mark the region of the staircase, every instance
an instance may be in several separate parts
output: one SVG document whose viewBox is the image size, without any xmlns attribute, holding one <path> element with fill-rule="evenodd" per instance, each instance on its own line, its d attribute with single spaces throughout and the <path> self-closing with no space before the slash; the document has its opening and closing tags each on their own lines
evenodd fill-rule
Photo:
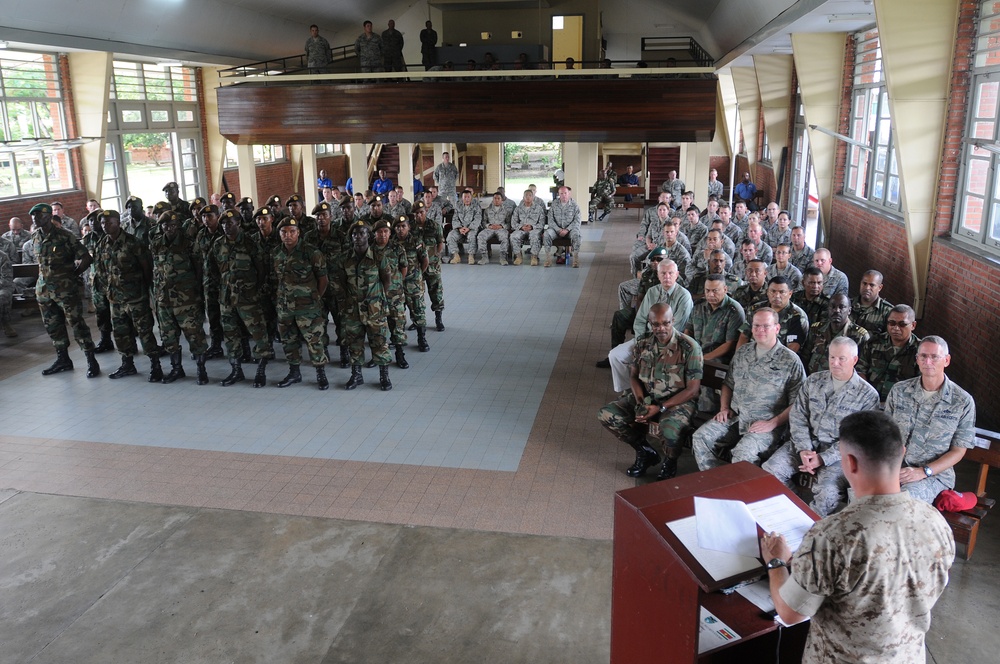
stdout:
<svg viewBox="0 0 1000 664">
<path fill-rule="evenodd" d="M 400 163 L 399 158 L 399 148 L 397 144 L 388 144 L 383 145 L 378 157 L 376 172 L 379 170 L 385 170 L 388 176 L 396 183 L 398 179 Z"/>
<path fill-rule="evenodd" d="M 679 172 L 679 147 L 647 147 L 647 160 L 646 167 L 649 174 L 648 178 L 650 185 L 649 190 L 652 194 L 658 191 L 661 184 L 666 180 L 670 170 L 678 170 L 680 179 L 683 179 L 684 174 Z"/>
</svg>

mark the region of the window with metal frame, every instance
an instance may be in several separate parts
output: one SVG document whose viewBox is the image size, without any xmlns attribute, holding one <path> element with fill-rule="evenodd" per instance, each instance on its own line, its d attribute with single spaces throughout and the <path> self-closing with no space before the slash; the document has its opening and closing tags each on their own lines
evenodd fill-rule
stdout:
<svg viewBox="0 0 1000 664">
<path fill-rule="evenodd" d="M 277 163 L 281 162 L 285 160 L 285 149 L 283 145 L 252 145 L 253 151 L 254 163 L 258 165 Z M 227 141 L 226 152 L 226 161 L 225 168 L 238 168 L 238 157 L 236 145 L 231 142 Z"/>
<path fill-rule="evenodd" d="M 997 173 L 1000 154 L 1000 136 L 997 129 L 1000 124 L 1000 10 L 1000 0 L 985 0 L 981 5 L 972 78 L 968 101 L 968 113 L 960 178 L 960 199 L 955 211 L 952 237 L 995 253 L 1000 253 L 1000 178 Z"/>
</svg>

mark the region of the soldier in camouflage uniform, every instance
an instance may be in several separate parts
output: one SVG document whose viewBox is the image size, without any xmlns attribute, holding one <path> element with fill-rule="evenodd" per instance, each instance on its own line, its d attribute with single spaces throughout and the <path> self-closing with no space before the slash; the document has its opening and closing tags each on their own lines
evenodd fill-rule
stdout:
<svg viewBox="0 0 1000 664">
<path fill-rule="evenodd" d="M 727 364 L 735 350 L 740 329 L 745 322 L 745 315 L 741 306 L 727 294 L 728 288 L 723 274 L 710 274 L 706 279 L 704 287 L 704 298 L 695 305 L 684 331 L 689 336 L 696 340 L 702 348 L 705 360 L 717 360 Z M 717 412 L 719 404 L 716 392 L 704 387 L 699 391 L 698 410 L 702 412 Z"/>
<path fill-rule="evenodd" d="M 288 209 L 289 216 L 296 220 L 299 231 L 303 235 L 316 228 L 316 223 L 314 218 L 305 214 L 305 209 L 303 200 L 301 196 L 297 194 L 292 194 L 287 200 L 285 204 Z"/>
<path fill-rule="evenodd" d="M 610 177 L 608 171 L 599 171 L 597 179 L 592 187 L 593 193 L 589 203 L 588 216 L 588 221 L 592 222 L 597 221 L 602 221 L 610 215 L 614 207 L 614 197 L 616 190 L 616 181 Z M 596 216 L 597 206 L 603 204 L 604 211 L 598 220 Z"/>
<path fill-rule="evenodd" d="M 973 397 L 945 376 L 945 368 L 951 363 L 948 345 L 942 338 L 931 335 L 923 339 L 918 346 L 917 358 L 921 376 L 903 381 L 892 386 L 885 404 L 885 414 L 891 416 L 899 427 L 906 450 L 900 474 L 901 488 L 914 498 L 930 503 L 941 491 L 955 488 L 954 465 L 965 456 L 966 450 L 975 446 L 975 429 L 976 409 Z"/>
<path fill-rule="evenodd" d="M 364 340 L 367 335 L 374 359 L 380 370 L 380 388 L 385 391 L 393 389 L 388 374 L 388 366 L 391 360 L 388 350 L 388 328 L 386 318 L 387 301 L 385 294 L 391 289 L 391 280 L 388 268 L 375 259 L 369 244 L 371 231 L 366 223 L 358 221 L 351 228 L 350 235 L 352 247 L 347 253 L 338 275 L 342 297 L 340 304 L 343 318 L 344 333 L 351 352 L 352 374 L 344 389 L 351 390 L 364 383 L 362 372 L 362 363 L 364 356 Z"/>
<path fill-rule="evenodd" d="M 663 246 L 663 229 L 671 221 L 669 204 L 665 201 L 661 201 L 658 205 L 648 210 L 654 211 L 651 216 L 647 213 L 640 224 L 630 257 L 631 274 L 637 274 L 641 268 L 641 264 L 651 250 L 658 246 Z M 687 263 L 686 259 L 683 264 L 678 263 L 681 274 L 685 274 Z M 667 198 L 669 194 L 661 194 L 662 198 Z M 678 242 L 675 234 L 674 243 Z"/>
<path fill-rule="evenodd" d="M 721 249 L 723 236 L 720 230 L 714 229 L 704 237 L 704 248 L 696 251 L 692 257 L 686 268 L 686 279 L 684 284 L 691 293 L 693 298 L 699 298 L 703 294 L 705 279 L 709 272 L 709 264 L 714 251 L 718 251 L 723 254 L 724 273 L 732 268 L 731 258 Z"/>
<path fill-rule="evenodd" d="M 433 181 L 438 190 L 440 196 L 450 203 L 455 196 L 456 192 L 456 184 L 459 174 L 457 167 L 452 163 L 448 152 L 442 152 L 442 162 L 436 166 L 433 175 Z"/>
<path fill-rule="evenodd" d="M 497 239 L 500 244 L 500 256 L 499 261 L 501 265 L 508 265 L 507 257 L 509 250 L 510 218 L 511 214 L 508 207 L 504 203 L 503 195 L 499 191 L 494 194 L 492 204 L 483 211 L 482 229 L 477 235 L 478 252 L 480 256 L 479 265 L 485 265 L 489 263 L 488 244 L 490 239 Z"/>
<path fill-rule="evenodd" d="M 372 22 L 366 20 L 363 24 L 364 31 L 356 40 L 354 47 L 355 53 L 359 60 L 361 73 L 380 72 L 384 71 L 384 64 L 383 45 L 381 37 L 372 31 Z"/>
<path fill-rule="evenodd" d="M 430 350 L 426 337 L 426 323 L 423 290 L 424 285 L 423 276 L 429 265 L 429 258 L 423 241 L 410 231 L 409 217 L 402 215 L 394 223 L 395 239 L 402 248 L 406 254 L 408 266 L 403 286 L 405 301 L 418 336 L 418 347 L 421 352 L 426 352 Z"/>
<path fill-rule="evenodd" d="M 428 265 L 423 271 L 423 277 L 431 303 L 431 310 L 435 312 L 435 323 L 437 331 L 444 331 L 443 317 L 444 301 L 440 254 L 444 247 L 443 232 L 440 224 L 430 219 L 427 215 L 426 199 L 429 193 L 425 195 L 425 201 L 419 201 L 413 205 L 413 221 L 412 232 L 423 244 L 427 252 L 428 260 Z"/>
<path fill-rule="evenodd" d="M 306 344 L 311 361 L 316 370 L 317 382 L 320 390 L 327 390 L 329 385 L 325 372 L 326 357 L 323 334 L 325 326 L 322 299 L 329 282 L 326 261 L 322 252 L 301 239 L 298 221 L 293 217 L 287 217 L 278 224 L 278 230 L 282 245 L 274 254 L 274 268 L 277 280 L 276 304 L 279 330 L 285 355 L 289 365 L 289 374 L 276 386 L 283 388 L 302 381 L 300 369 L 302 341 Z"/>
<path fill-rule="evenodd" d="M 383 213 L 387 215 L 395 221 L 399 216 L 409 214 L 407 208 L 403 204 L 401 200 L 401 196 L 394 187 L 386 195 L 387 202 L 383 205 Z"/>
<path fill-rule="evenodd" d="M 482 209 L 478 201 L 474 201 L 471 190 L 464 190 L 462 194 L 461 200 L 455 207 L 455 213 L 452 220 L 452 228 L 447 237 L 447 245 L 451 257 L 450 264 L 456 264 L 461 261 L 459 243 L 463 244 L 468 258 L 469 265 L 475 264 L 476 237 L 482 223 Z"/>
<path fill-rule="evenodd" d="M 222 357 L 223 353 L 222 344 L 224 333 L 221 320 L 220 297 L 220 276 L 217 265 L 212 258 L 211 248 L 216 240 L 222 237 L 222 230 L 219 221 L 219 209 L 215 204 L 206 206 L 201 209 L 202 226 L 198 229 L 196 237 L 196 252 L 203 264 L 202 275 L 203 296 L 210 332 L 211 344 L 206 353 L 206 359 Z"/>
<path fill-rule="evenodd" d="M 680 224 L 679 229 L 681 233 L 686 236 L 692 248 L 691 253 L 694 254 L 695 249 L 708 232 L 708 228 L 700 222 L 699 211 L 697 207 L 692 205 L 685 210 L 684 215 L 684 221 Z"/>
<path fill-rule="evenodd" d="M 896 383 L 919 376 L 917 351 L 921 340 L 912 332 L 916 328 L 915 314 L 912 308 L 906 305 L 896 305 L 890 312 L 887 319 L 887 332 L 873 337 L 861 352 L 857 368 L 858 373 L 876 388 L 883 403 L 886 399 L 890 390 Z"/>
<path fill-rule="evenodd" d="M 403 348 L 407 342 L 405 327 L 405 299 L 403 284 L 408 271 L 408 261 L 405 249 L 398 243 L 391 239 L 391 230 L 386 220 L 380 220 L 373 226 L 374 242 L 371 246 L 374 259 L 388 270 L 390 277 L 390 288 L 385 292 L 387 302 L 386 313 L 387 323 L 390 334 L 390 345 L 394 346 L 397 366 L 403 370 L 409 367 Z M 375 366 L 374 356 L 366 366 L 370 368 Z"/>
<path fill-rule="evenodd" d="M 703 375 L 702 349 L 694 339 L 673 329 L 673 314 L 669 304 L 661 303 L 650 308 L 648 320 L 650 331 L 636 339 L 630 371 L 630 389 L 623 397 L 601 409 L 597 418 L 605 428 L 636 451 L 635 463 L 625 471 L 631 477 L 640 477 L 650 467 L 660 462 L 660 454 L 646 443 L 647 432 L 661 443 L 665 459 L 657 479 L 668 479 L 676 476 L 676 468 L 682 449 L 678 439 L 682 430 L 690 424 Z"/>
<path fill-rule="evenodd" d="M 811 266 L 803 273 L 802 284 L 802 289 L 793 293 L 792 302 L 805 311 L 810 323 L 825 322 L 827 318 L 830 298 L 823 294 L 823 274 L 816 266 Z"/>
<path fill-rule="evenodd" d="M 281 245 L 280 237 L 275 229 L 275 213 L 271 207 L 263 207 L 253 214 L 253 231 L 244 230 L 256 243 L 258 247 L 258 253 L 263 264 L 264 278 L 260 285 L 261 290 L 260 305 L 266 322 L 269 340 L 278 340 L 277 323 L 277 315 L 275 305 L 275 295 L 277 291 L 277 280 L 274 270 L 274 255 Z"/>
<path fill-rule="evenodd" d="M 228 210 L 222 214 L 221 223 L 225 234 L 212 245 L 212 256 L 220 271 L 220 305 L 228 359 L 232 367 L 229 375 L 220 382 L 221 386 L 230 386 L 245 379 L 242 369 L 243 339 L 248 332 L 254 342 L 253 358 L 258 364 L 253 386 L 259 388 L 266 386 L 266 368 L 268 361 L 275 358 L 266 318 L 260 305 L 263 290 L 261 286 L 266 280 L 265 266 L 259 245 L 241 229 L 241 215 Z"/>
<path fill-rule="evenodd" d="M 780 245 L 791 245 L 791 228 L 789 227 L 790 221 L 789 214 L 785 211 L 780 211 L 777 216 L 775 224 L 767 230 L 765 241 L 773 250 Z"/>
<path fill-rule="evenodd" d="M 148 251 L 139 240 L 123 231 L 119 213 L 114 210 L 103 210 L 100 216 L 105 235 L 97 245 L 95 257 L 96 276 L 107 285 L 108 298 L 111 305 L 112 324 L 115 343 L 122 357 L 121 366 L 108 377 L 116 379 L 137 374 L 133 356 L 138 352 L 135 336 L 139 336 L 143 351 L 150 361 L 149 382 L 162 382 L 163 376 L 159 358 L 162 351 L 153 333 L 155 323 L 150 303 L 150 288 L 152 284 L 152 262 Z"/>
<path fill-rule="evenodd" d="M 111 309 L 107 297 L 107 285 L 96 277 L 96 266 L 92 263 L 89 269 L 89 277 L 91 281 L 91 296 L 96 315 L 96 320 L 100 335 L 100 339 L 95 347 L 95 353 L 102 353 L 114 350 L 111 317 Z M 84 222 L 90 224 L 91 230 L 82 240 L 83 245 L 92 256 L 96 253 L 97 244 L 105 235 L 100 222 L 100 210 L 96 210 L 86 215 Z"/>
<path fill-rule="evenodd" d="M 877 392 L 857 374 L 854 368 L 858 358 L 857 344 L 849 337 L 836 337 L 826 349 L 829 369 L 814 373 L 805 380 L 789 415 L 791 438 L 761 466 L 789 487 L 794 488 L 793 475 L 800 471 L 814 476 L 811 507 L 823 518 L 832 514 L 846 497 L 847 483 L 840 464 L 839 429 L 841 420 L 852 413 L 877 409 L 879 405 Z"/>
<path fill-rule="evenodd" d="M 791 244 L 792 252 L 789 260 L 794 265 L 804 274 L 808 268 L 813 266 L 814 249 L 805 244 L 805 231 L 801 226 L 797 226 L 791 229 Z"/>
<path fill-rule="evenodd" d="M 883 286 L 883 275 L 876 270 L 868 270 L 863 274 L 859 290 L 859 297 L 853 300 L 851 318 L 859 325 L 867 330 L 873 337 L 886 331 L 886 320 L 893 305 L 879 296 Z"/>
<path fill-rule="evenodd" d="M 522 246 L 526 238 L 530 242 L 531 255 L 531 266 L 537 266 L 539 262 L 538 257 L 541 250 L 542 238 L 547 214 L 544 204 L 535 200 L 534 193 L 529 189 L 524 192 L 523 201 L 516 206 L 511 218 L 511 226 L 513 230 L 509 236 L 513 257 L 513 264 L 517 266 L 523 264 Z"/>
<path fill-rule="evenodd" d="M 783 276 L 788 280 L 793 293 L 802 289 L 802 275 L 798 268 L 793 265 L 789 262 L 790 252 L 790 245 L 783 243 L 777 245 L 774 249 L 774 254 L 775 262 L 768 266 L 766 276 L 768 280 L 776 276 Z"/>
<path fill-rule="evenodd" d="M 344 251 L 344 242 L 340 230 L 332 228 L 331 205 L 325 201 L 318 204 L 312 211 L 317 223 L 317 229 L 306 234 L 303 239 L 307 243 L 319 250 L 326 260 L 328 280 L 328 286 L 322 296 L 324 312 L 323 319 L 323 342 L 327 357 L 330 359 L 329 350 L 330 340 L 328 328 L 328 322 L 331 317 L 335 325 L 336 343 L 339 347 L 340 362 L 343 369 L 349 366 L 349 350 L 341 335 L 342 327 L 337 301 L 339 296 L 335 276 L 338 262 L 342 260 Z"/>
<path fill-rule="evenodd" d="M 809 338 L 804 345 L 800 354 L 808 374 L 827 370 L 828 349 L 833 339 L 844 336 L 854 341 L 858 348 L 863 350 L 869 340 L 868 331 L 853 322 L 850 317 L 850 301 L 845 294 L 836 294 L 830 301 L 828 309 L 828 322 L 816 322 L 810 327 Z"/>
<path fill-rule="evenodd" d="M 73 366 L 68 354 L 69 339 L 66 328 L 67 323 L 72 327 L 75 339 L 88 357 L 88 377 L 94 377 L 100 373 L 89 328 L 84 318 L 82 300 L 82 276 L 91 264 L 92 257 L 72 233 L 56 226 L 52 221 L 52 207 L 47 204 L 36 204 L 29 213 L 36 228 L 30 241 L 36 249 L 39 266 L 39 276 L 35 286 L 37 299 L 46 331 L 52 340 L 57 354 L 57 360 L 41 373 L 47 375 L 72 370 Z"/>
<path fill-rule="evenodd" d="M 778 447 L 786 431 L 789 414 L 805 376 L 804 369 L 797 355 L 778 341 L 779 323 L 777 314 L 772 308 L 762 308 L 755 313 L 752 320 L 753 341 L 739 348 L 734 355 L 721 392 L 721 409 L 714 418 L 700 427 L 693 436 L 692 449 L 700 471 L 723 465 L 730 455 L 732 462 L 747 461 L 758 465 Z"/>
<path fill-rule="evenodd" d="M 193 226 L 189 232 L 182 231 L 183 221 L 178 213 L 168 212 L 162 215 L 159 222 L 161 229 L 151 239 L 151 250 L 153 261 L 154 298 L 156 305 L 162 344 L 171 361 L 171 370 L 163 379 L 162 383 L 169 384 L 184 376 L 180 339 L 182 331 L 197 362 L 197 381 L 200 386 L 209 383 L 204 361 L 207 345 L 204 329 L 204 307 L 202 299 L 201 276 L 202 264 L 197 255 Z"/>
<path fill-rule="evenodd" d="M 168 182 L 162 189 L 170 206 L 171 210 L 180 214 L 183 218 L 187 218 L 191 216 L 190 204 L 179 197 L 179 186 L 177 182 Z"/>
<path fill-rule="evenodd" d="M 808 318 L 802 310 L 790 302 L 791 293 L 787 279 L 783 277 L 775 277 L 770 280 L 766 291 L 767 301 L 751 307 L 747 314 L 748 321 L 752 319 L 754 313 L 760 308 L 767 307 L 776 312 L 778 316 L 780 329 L 777 339 L 795 353 L 799 353 L 807 343 L 809 330 Z M 737 344 L 737 348 L 747 343 L 752 337 L 751 323 L 747 322 L 741 330 L 741 337 Z"/>
<path fill-rule="evenodd" d="M 732 297 L 744 308 L 745 314 L 749 315 L 754 307 L 758 304 L 767 302 L 766 283 L 766 265 L 758 259 L 753 259 L 748 263 L 744 273 L 745 283 L 736 290 Z"/>
<path fill-rule="evenodd" d="M 135 196 L 130 196 L 126 203 L 126 208 L 122 216 L 122 227 L 125 232 L 137 238 L 146 249 L 149 249 L 150 243 L 150 235 L 153 228 L 152 222 L 146 215 L 142 199 Z"/>
<path fill-rule="evenodd" d="M 582 238 L 581 233 L 581 213 L 576 201 L 572 199 L 568 188 L 563 186 L 558 189 L 558 197 L 552 204 L 548 212 L 548 224 L 543 236 L 543 244 L 546 251 L 546 258 L 543 267 L 552 267 L 553 241 L 558 237 L 569 237 L 571 242 L 573 254 L 573 268 L 579 268 L 579 256 Z"/>
</svg>

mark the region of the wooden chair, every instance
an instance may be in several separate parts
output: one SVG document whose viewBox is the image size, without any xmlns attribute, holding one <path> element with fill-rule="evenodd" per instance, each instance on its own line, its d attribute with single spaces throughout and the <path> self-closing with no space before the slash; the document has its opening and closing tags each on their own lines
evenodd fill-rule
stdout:
<svg viewBox="0 0 1000 664">
<path fill-rule="evenodd" d="M 990 467 L 1000 468 L 1000 433 L 978 428 L 976 430 L 977 443 L 985 446 L 968 449 L 962 460 L 979 464 L 977 484 L 975 491 L 978 501 L 974 508 L 961 512 L 944 512 L 943 515 L 951 527 L 957 544 L 957 554 L 965 560 L 969 560 L 974 551 L 979 528 L 982 521 L 995 504 L 995 499 L 986 496 L 986 484 Z"/>
</svg>

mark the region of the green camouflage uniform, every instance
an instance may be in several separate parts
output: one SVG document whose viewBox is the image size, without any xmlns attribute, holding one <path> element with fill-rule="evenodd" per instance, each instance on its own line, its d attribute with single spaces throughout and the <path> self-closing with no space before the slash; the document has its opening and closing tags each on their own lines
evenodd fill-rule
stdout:
<svg viewBox="0 0 1000 664">
<path fill-rule="evenodd" d="M 231 362 L 242 356 L 242 340 L 247 331 L 254 341 L 253 356 L 257 359 L 274 359 L 274 353 L 267 325 L 267 321 L 260 303 L 262 292 L 261 284 L 265 279 L 264 264 L 258 245 L 241 230 L 233 241 L 226 236 L 217 239 L 212 248 L 213 258 L 220 270 L 220 302 L 222 323 L 226 342 L 227 357 Z"/>
<path fill-rule="evenodd" d="M 670 340 L 661 346 L 652 332 L 640 336 L 633 348 L 633 365 L 638 367 L 638 379 L 645 391 L 645 395 L 657 403 L 662 403 L 685 389 L 689 382 L 702 379 L 704 364 L 702 350 L 698 343 L 687 335 L 674 331 Z M 637 403 L 634 393 L 630 388 L 622 398 L 603 407 L 598 414 L 599 422 L 619 439 L 633 447 L 643 444 L 648 425 L 635 422 L 636 411 L 645 408 L 645 404 Z M 659 432 L 656 437 L 665 453 L 669 456 L 668 448 L 677 449 L 679 434 L 688 425 L 695 411 L 696 400 L 692 399 L 660 413 L 657 420 Z"/>
<path fill-rule="evenodd" d="M 427 251 L 428 257 L 428 267 L 423 274 L 431 304 L 431 311 L 442 311 L 445 307 L 443 285 L 441 277 L 441 261 L 437 248 L 443 243 L 444 239 L 442 228 L 438 222 L 430 219 L 430 211 L 428 210 L 423 227 L 415 220 L 412 226 L 411 235 L 415 235 L 421 239 Z"/>
<path fill-rule="evenodd" d="M 696 305 L 688 321 L 685 332 L 694 338 L 701 345 L 703 352 L 708 353 L 728 342 L 734 342 L 738 339 L 741 328 L 745 322 L 745 316 L 742 308 L 730 296 L 726 295 L 714 312 L 708 302 L 704 300 Z"/>
<path fill-rule="evenodd" d="M 869 340 L 868 331 L 849 320 L 844 330 L 836 331 L 832 330 L 830 322 L 815 322 L 810 328 L 809 341 L 803 344 L 800 354 L 808 374 L 829 370 L 829 346 L 833 339 L 840 336 L 845 336 L 855 341 L 859 350 L 859 358 Z"/>
<path fill-rule="evenodd" d="M 107 297 L 107 285 L 96 277 L 96 265 L 92 264 L 89 269 L 91 284 L 91 296 L 96 315 L 96 320 L 99 331 L 103 337 L 110 338 L 112 333 L 111 310 Z M 98 222 L 98 228 L 94 228 L 81 240 L 84 246 L 92 256 L 96 254 L 97 243 L 104 237 L 105 233 Z"/>
<path fill-rule="evenodd" d="M 277 290 L 277 280 L 274 268 L 274 260 L 275 252 L 279 250 L 282 245 L 277 231 L 273 230 L 269 236 L 265 237 L 256 229 L 251 233 L 247 233 L 249 237 L 256 243 L 259 257 L 263 268 L 264 278 L 260 285 L 260 306 L 265 319 L 270 341 L 277 338 L 277 315 L 275 305 L 275 298 Z"/>
<path fill-rule="evenodd" d="M 327 275 L 327 263 L 321 252 L 301 239 L 290 253 L 283 245 L 274 252 L 274 267 L 277 281 L 276 305 L 279 330 L 285 355 L 289 365 L 299 365 L 301 361 L 301 343 L 305 341 L 313 367 L 324 367 L 327 361 L 323 339 L 324 328 L 322 299 L 319 289 L 319 280 Z"/>
<path fill-rule="evenodd" d="M 205 306 L 212 343 L 220 343 L 224 338 L 224 332 L 221 319 L 220 296 L 220 282 L 221 278 L 218 267 L 212 255 L 212 247 L 215 241 L 223 236 L 221 223 L 214 234 L 205 226 L 199 227 L 196 238 L 196 252 L 203 264 L 202 284 Z"/>
<path fill-rule="evenodd" d="M 196 268 L 198 260 L 193 234 L 180 231 L 171 242 L 163 233 L 156 233 L 151 240 L 151 249 L 153 257 L 154 293 L 162 343 L 166 352 L 172 354 L 180 350 L 180 336 L 182 331 L 194 355 L 200 355 L 206 352 L 207 348 L 204 326 L 205 319 L 201 285 Z"/>
<path fill-rule="evenodd" d="M 904 346 L 898 349 L 894 347 L 888 333 L 874 336 L 859 354 L 859 360 L 856 366 L 858 373 L 864 375 L 879 393 L 880 400 L 884 402 L 893 386 L 897 383 L 920 375 L 916 357 L 920 339 L 911 333 L 910 337 Z"/>
<path fill-rule="evenodd" d="M 342 332 L 342 323 L 337 301 L 341 296 L 339 292 L 339 284 L 336 278 L 337 266 L 343 259 L 345 243 L 340 231 L 331 226 L 330 233 L 325 237 L 321 236 L 319 228 L 304 235 L 304 241 L 314 247 L 322 253 L 326 261 L 328 280 L 328 285 L 322 296 L 323 312 L 323 338 L 324 348 L 329 346 L 328 320 L 332 317 L 335 327 L 336 345 L 343 345 Z"/>
<path fill-rule="evenodd" d="M 116 348 L 128 358 L 138 353 L 135 336 L 139 336 L 144 354 L 149 357 L 158 357 L 160 350 L 153 333 L 154 323 L 149 294 L 149 288 L 143 268 L 143 263 L 150 260 L 149 253 L 139 240 L 122 230 L 116 241 L 106 234 L 97 244 L 95 260 L 97 278 L 107 285 L 108 298 L 111 306 L 112 327 Z"/>
<path fill-rule="evenodd" d="M 424 281 L 421 267 L 424 259 L 428 258 L 428 268 L 430 264 L 428 253 L 422 240 L 411 231 L 404 240 L 396 239 L 405 252 L 408 265 L 407 274 L 403 284 L 405 303 L 409 309 L 412 322 L 418 327 L 426 327 L 425 307 L 423 295 Z"/>
<path fill-rule="evenodd" d="M 806 314 L 809 321 L 810 325 L 820 322 L 826 323 L 828 319 L 828 310 L 830 298 L 821 293 L 815 300 L 811 301 L 806 299 L 804 291 L 800 290 L 792 294 L 791 302 L 801 308 Z"/>
<path fill-rule="evenodd" d="M 614 207 L 614 196 L 616 189 L 616 181 L 608 177 L 604 177 L 597 180 L 593 186 L 593 194 L 589 204 L 589 220 L 595 219 L 597 208 L 599 204 L 603 204 L 606 213 L 610 213 Z"/>
<path fill-rule="evenodd" d="M 364 359 L 364 341 L 367 334 L 374 361 L 379 366 L 389 366 L 391 359 L 388 349 L 388 329 L 386 316 L 387 302 L 382 285 L 381 276 L 389 273 L 386 264 L 377 262 L 370 247 L 360 258 L 354 250 L 346 252 L 338 277 L 343 298 L 340 303 L 343 319 L 343 330 L 346 342 L 350 347 L 352 365 L 361 365 Z"/>
<path fill-rule="evenodd" d="M 856 298 L 852 301 L 851 318 L 859 325 L 867 330 L 872 337 L 882 333 L 886 332 L 886 324 L 887 318 L 893 307 L 893 305 L 880 297 L 870 307 L 866 307 L 861 303 L 860 298 Z"/>
<path fill-rule="evenodd" d="M 375 260 L 387 267 L 390 277 L 390 291 L 386 294 L 388 306 L 386 312 L 387 323 L 390 331 L 391 343 L 400 346 L 406 344 L 405 309 L 405 296 L 403 286 L 403 269 L 408 266 L 406 250 L 392 238 L 385 247 L 379 247 L 375 242 L 371 246 Z"/>
<path fill-rule="evenodd" d="M 757 291 L 753 290 L 751 285 L 748 281 L 738 288 L 731 295 L 736 302 L 742 306 L 748 320 L 751 310 L 759 303 L 767 303 L 766 287 L 766 283 Z"/>
<path fill-rule="evenodd" d="M 45 328 L 51 339 L 56 350 L 66 350 L 70 344 L 66 327 L 67 323 L 72 327 L 74 338 L 82 349 L 89 350 L 94 348 L 89 328 L 84 318 L 82 302 L 83 279 L 75 274 L 75 261 L 84 259 L 88 252 L 72 233 L 52 224 L 47 235 L 40 228 L 33 232 L 32 241 L 37 249 L 37 258 L 39 265 L 39 275 L 36 285 L 36 294 Z"/>
</svg>

